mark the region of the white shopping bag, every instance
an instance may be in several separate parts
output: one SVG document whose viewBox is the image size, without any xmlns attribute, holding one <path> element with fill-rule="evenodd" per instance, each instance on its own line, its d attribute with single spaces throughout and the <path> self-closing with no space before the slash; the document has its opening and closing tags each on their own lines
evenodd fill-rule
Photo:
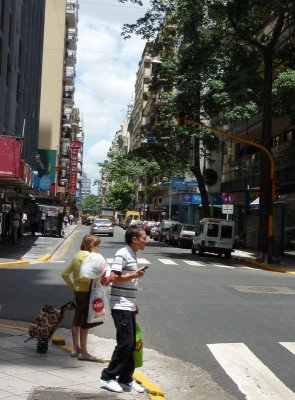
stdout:
<svg viewBox="0 0 295 400">
<path fill-rule="evenodd" d="M 98 280 L 93 280 L 90 293 L 89 307 L 88 312 L 88 317 L 87 322 L 90 323 L 100 322 L 105 320 L 109 312 L 109 308 L 107 296 L 105 290 Z"/>
<path fill-rule="evenodd" d="M 111 270 L 109 265 L 105 259 L 102 255 L 98 253 L 93 252 L 89 254 L 89 255 L 86 259 L 82 264 L 80 270 L 80 276 L 84 278 L 92 279 L 96 279 L 100 277 L 106 272 L 106 276 L 110 276 L 110 274 Z"/>
</svg>

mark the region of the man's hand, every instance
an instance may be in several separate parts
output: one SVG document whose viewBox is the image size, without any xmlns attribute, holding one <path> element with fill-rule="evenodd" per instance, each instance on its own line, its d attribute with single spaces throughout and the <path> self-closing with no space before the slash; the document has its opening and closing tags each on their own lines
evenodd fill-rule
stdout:
<svg viewBox="0 0 295 400">
<path fill-rule="evenodd" d="M 139 278 L 143 277 L 145 272 L 144 268 L 139 268 L 136 272 L 135 270 L 134 276 L 135 278 Z"/>
</svg>

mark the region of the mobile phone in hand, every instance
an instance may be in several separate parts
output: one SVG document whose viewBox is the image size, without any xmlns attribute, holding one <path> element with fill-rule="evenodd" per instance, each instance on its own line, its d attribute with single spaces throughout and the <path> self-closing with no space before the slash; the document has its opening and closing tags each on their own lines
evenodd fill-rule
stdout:
<svg viewBox="0 0 295 400">
<path fill-rule="evenodd" d="M 144 266 L 139 269 L 145 270 L 150 267 L 148 266 Z"/>
</svg>

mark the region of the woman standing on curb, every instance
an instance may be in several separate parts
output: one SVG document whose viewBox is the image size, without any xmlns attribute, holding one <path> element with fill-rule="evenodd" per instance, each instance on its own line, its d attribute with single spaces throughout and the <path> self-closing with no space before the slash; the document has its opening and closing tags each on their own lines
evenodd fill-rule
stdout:
<svg viewBox="0 0 295 400">
<path fill-rule="evenodd" d="M 76 305 L 72 328 L 73 350 L 71 354 L 72 357 L 78 357 L 79 360 L 92 361 L 96 361 L 96 358 L 89 354 L 87 350 L 87 343 L 88 329 L 103 323 L 104 322 L 98 322 L 90 325 L 87 321 L 90 293 L 90 289 L 92 280 L 80 276 L 80 271 L 82 263 L 84 262 L 91 252 L 98 252 L 101 241 L 99 237 L 92 235 L 85 235 L 80 246 L 80 251 L 77 252 L 69 264 L 62 273 L 62 277 L 70 288 L 74 291 L 75 301 Z M 107 279 L 102 277 L 101 283 L 107 284 Z M 69 278 L 72 273 L 73 281 Z"/>
</svg>

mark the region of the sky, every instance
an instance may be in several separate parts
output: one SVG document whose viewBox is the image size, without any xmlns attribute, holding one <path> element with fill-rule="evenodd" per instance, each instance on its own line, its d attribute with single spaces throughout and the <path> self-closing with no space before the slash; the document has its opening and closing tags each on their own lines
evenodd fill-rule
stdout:
<svg viewBox="0 0 295 400">
<path fill-rule="evenodd" d="M 79 0 L 79 12 L 76 75 L 76 83 L 75 102 L 80 111 L 85 134 L 84 141 L 83 170 L 92 181 L 92 185 L 95 179 L 99 178 L 99 168 L 96 164 L 105 160 L 115 134 L 119 130 L 127 111 L 127 106 L 132 102 L 137 69 L 144 48 L 145 42 L 137 36 L 124 40 L 121 35 L 123 23 L 135 23 L 137 19 L 143 16 L 147 9 L 148 0 L 145 1 L 143 7 L 130 3 L 120 3 L 116 0 Z M 92 186 L 92 194 L 97 194 L 97 187 Z"/>
</svg>

